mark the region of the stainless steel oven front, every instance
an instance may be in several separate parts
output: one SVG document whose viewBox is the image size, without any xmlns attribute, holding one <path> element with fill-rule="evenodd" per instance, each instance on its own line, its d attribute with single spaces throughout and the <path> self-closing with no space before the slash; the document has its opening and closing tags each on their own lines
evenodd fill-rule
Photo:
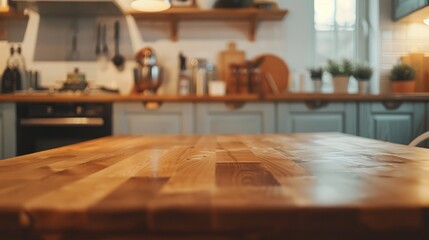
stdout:
<svg viewBox="0 0 429 240">
<path fill-rule="evenodd" d="M 67 145 L 110 135 L 112 134 L 112 103 L 21 103 L 17 105 L 17 154 L 22 155 Z"/>
</svg>

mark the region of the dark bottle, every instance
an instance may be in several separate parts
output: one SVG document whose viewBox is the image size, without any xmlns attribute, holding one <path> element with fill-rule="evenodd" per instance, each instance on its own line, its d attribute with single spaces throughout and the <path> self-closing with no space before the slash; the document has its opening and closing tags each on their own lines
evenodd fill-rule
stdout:
<svg viewBox="0 0 429 240">
<path fill-rule="evenodd" d="M 19 64 L 19 60 L 15 53 L 15 49 L 11 45 L 10 51 L 10 55 L 7 61 L 7 67 L 3 73 L 1 81 L 1 92 L 4 93 L 11 93 L 18 90 L 21 90 L 21 74 L 18 68 Z"/>
</svg>

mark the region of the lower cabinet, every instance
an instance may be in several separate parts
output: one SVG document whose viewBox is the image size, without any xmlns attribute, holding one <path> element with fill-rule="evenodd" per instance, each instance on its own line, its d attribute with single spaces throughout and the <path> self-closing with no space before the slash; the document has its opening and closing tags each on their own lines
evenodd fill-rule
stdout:
<svg viewBox="0 0 429 240">
<path fill-rule="evenodd" d="M 10 158 L 16 156 L 16 105 L 13 103 L 2 103 L 0 106 L 0 159 Z"/>
<path fill-rule="evenodd" d="M 325 102 L 311 101 L 312 102 L 282 103 L 278 103 L 278 119 L 277 126 L 279 134 L 280 133 L 311 132 L 339 132 L 357 135 L 357 110 L 356 103 Z"/>
<path fill-rule="evenodd" d="M 407 103 L 393 102 L 384 103 L 376 102 L 370 103 L 360 103 L 359 108 L 359 132 L 360 136 L 403 144 L 408 144 L 416 137 L 425 131 L 426 125 L 426 114 L 425 103 L 415 102 L 405 102 Z"/>
<path fill-rule="evenodd" d="M 194 118 L 193 103 L 165 103 L 160 105 L 159 108 L 151 109 L 140 102 L 134 103 L 114 103 L 113 108 L 113 135 L 124 134 L 191 134 L 194 132 Z"/>
<path fill-rule="evenodd" d="M 196 132 L 202 134 L 250 134 L 275 133 L 275 103 L 246 103 L 242 106 L 230 105 L 223 103 L 196 103 Z"/>
</svg>

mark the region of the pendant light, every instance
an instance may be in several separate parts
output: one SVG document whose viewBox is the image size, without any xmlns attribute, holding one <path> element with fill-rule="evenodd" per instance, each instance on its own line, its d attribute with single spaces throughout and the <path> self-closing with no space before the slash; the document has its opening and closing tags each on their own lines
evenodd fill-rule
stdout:
<svg viewBox="0 0 429 240">
<path fill-rule="evenodd" d="M 164 11 L 170 8 L 172 6 L 171 5 L 169 0 L 135 0 L 131 2 L 131 7 L 135 10 L 146 12 L 157 12 Z"/>
</svg>

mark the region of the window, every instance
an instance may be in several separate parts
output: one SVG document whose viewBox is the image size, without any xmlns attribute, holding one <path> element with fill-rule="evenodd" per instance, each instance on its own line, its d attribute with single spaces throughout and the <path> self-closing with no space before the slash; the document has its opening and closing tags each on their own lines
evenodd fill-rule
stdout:
<svg viewBox="0 0 429 240">
<path fill-rule="evenodd" d="M 346 58 L 356 62 L 369 62 L 369 26 L 367 20 L 369 16 L 369 0 L 314 0 L 314 21 L 315 43 L 315 56 L 314 60 L 316 66 L 323 66 L 328 59 L 340 60 Z M 324 78 L 324 87 L 323 91 L 332 91 L 332 85 L 327 74 Z M 353 92 L 357 91 L 357 82 L 353 78 L 350 82 L 348 91 Z"/>
<path fill-rule="evenodd" d="M 315 48 L 316 52 L 315 59 L 316 63 L 323 63 L 330 58 L 339 60 L 338 59 L 346 58 L 356 60 L 366 60 L 367 56 L 362 56 L 358 51 L 367 51 L 362 48 L 362 44 L 365 40 L 361 39 L 358 24 L 360 18 L 365 18 L 363 11 L 359 11 L 359 8 L 365 7 L 362 0 L 314 0 L 314 16 L 315 40 Z"/>
</svg>

